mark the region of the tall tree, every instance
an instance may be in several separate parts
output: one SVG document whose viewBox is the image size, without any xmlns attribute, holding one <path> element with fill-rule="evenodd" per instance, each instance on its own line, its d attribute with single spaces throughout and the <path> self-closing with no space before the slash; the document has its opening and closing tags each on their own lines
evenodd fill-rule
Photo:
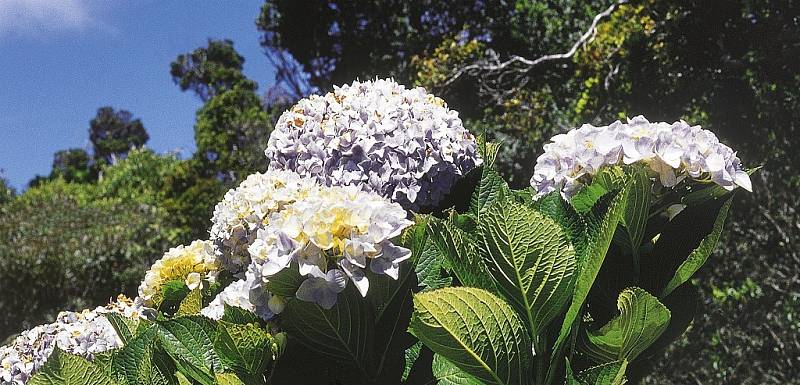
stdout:
<svg viewBox="0 0 800 385">
<path fill-rule="evenodd" d="M 195 158 L 199 163 L 204 176 L 215 177 L 224 181 L 236 181 L 251 173 L 266 168 L 266 161 L 263 152 L 274 122 L 270 111 L 265 108 L 260 97 L 256 92 L 257 83 L 247 78 L 241 71 L 244 59 L 234 48 L 231 40 L 216 40 L 210 39 L 207 46 L 198 48 L 189 53 L 181 54 L 172 64 L 172 73 L 174 81 L 184 90 L 192 90 L 206 103 L 197 113 L 197 120 L 195 126 L 195 139 L 197 147 Z"/>
<path fill-rule="evenodd" d="M 6 179 L 0 175 L 0 205 L 7 203 L 14 199 L 16 193 L 14 189 L 10 184 L 7 179 Z"/>
<path fill-rule="evenodd" d="M 50 178 L 56 178 L 60 177 L 64 179 L 68 182 L 72 182 L 83 183 L 88 182 L 92 179 L 91 159 L 88 153 L 82 149 L 68 149 L 66 150 L 61 150 L 55 153 Z"/>
<path fill-rule="evenodd" d="M 95 161 L 113 164 L 118 158 L 123 157 L 133 148 L 142 146 L 150 139 L 140 119 L 134 119 L 132 114 L 128 111 L 124 110 L 115 111 L 111 106 L 98 108 L 96 117 L 90 121 L 90 140 L 93 146 Z"/>
<path fill-rule="evenodd" d="M 243 75 L 242 70 L 245 59 L 235 50 L 231 40 L 222 40 L 208 39 L 208 46 L 198 48 L 191 52 L 179 55 L 171 64 L 170 71 L 174 82 L 179 85 L 182 91 L 193 90 L 201 100 L 207 101 L 220 93 L 237 86 L 244 89 L 255 90 L 257 87 L 256 83 L 248 79 Z"/>
<path fill-rule="evenodd" d="M 195 125 L 195 139 L 197 147 L 195 157 L 201 160 L 207 171 L 224 180 L 231 181 L 238 180 L 253 172 L 262 171 L 266 168 L 267 162 L 263 152 L 274 124 L 273 117 L 263 106 L 260 97 L 250 89 L 235 87 L 233 89 L 225 91 L 211 99 L 197 112 L 197 121 Z"/>
</svg>

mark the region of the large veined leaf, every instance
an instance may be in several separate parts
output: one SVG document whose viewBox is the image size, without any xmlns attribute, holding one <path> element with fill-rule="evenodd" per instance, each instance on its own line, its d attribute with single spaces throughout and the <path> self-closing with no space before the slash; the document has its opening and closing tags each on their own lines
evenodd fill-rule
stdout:
<svg viewBox="0 0 800 385">
<path fill-rule="evenodd" d="M 437 248 L 428 233 L 428 224 L 431 219 L 430 215 L 416 215 L 415 220 L 416 224 L 404 232 L 401 238 L 402 244 L 407 248 L 412 249 L 411 264 L 417 277 L 417 284 L 420 289 L 424 291 L 431 290 L 451 285 L 452 277 L 446 274 L 444 267 L 445 262 L 444 258 Z"/>
<path fill-rule="evenodd" d="M 202 381 L 213 379 L 213 372 L 222 368 L 220 359 L 213 348 L 216 329 L 213 321 L 202 316 L 186 316 L 169 320 L 156 322 L 159 340 L 166 351 L 183 370 L 185 375 L 191 375 L 195 380 Z"/>
<path fill-rule="evenodd" d="M 728 198 L 719 211 L 715 220 L 711 233 L 702 240 L 697 248 L 695 248 L 685 261 L 679 266 L 673 277 L 669 281 L 661 294 L 662 298 L 667 296 L 679 286 L 690 279 L 692 275 L 700 269 L 714 250 L 722 233 L 725 221 L 731 205 L 732 197 Z"/>
<path fill-rule="evenodd" d="M 121 376 L 127 384 L 131 385 L 138 384 L 140 375 L 146 375 L 146 371 L 151 365 L 151 358 L 153 350 L 153 346 L 156 336 L 156 329 L 155 325 L 152 325 L 142 330 L 133 338 L 120 349 L 114 352 L 111 362 L 111 368 L 113 372 Z"/>
<path fill-rule="evenodd" d="M 569 236 L 570 241 L 575 249 L 577 260 L 577 268 L 580 269 L 582 259 L 586 252 L 586 248 L 588 244 L 588 232 L 589 226 L 584 215 L 580 214 L 566 201 L 562 198 L 559 192 L 553 192 L 540 198 L 533 203 L 532 207 L 537 211 L 548 217 L 560 225 Z M 580 272 L 576 269 L 575 276 Z"/>
<path fill-rule="evenodd" d="M 310 302 L 306 302 L 295 298 L 288 299 L 284 311 L 281 315 L 281 326 L 291 337 L 296 339 L 306 347 L 330 358 L 345 364 L 358 366 L 364 376 L 370 377 L 373 369 L 369 361 L 373 356 L 372 351 L 374 336 L 374 315 L 366 302 L 357 291 L 353 285 L 348 285 L 338 297 L 336 305 L 328 310 Z"/>
<path fill-rule="evenodd" d="M 488 289 L 494 289 L 494 282 L 484 262 L 478 254 L 477 246 L 467 233 L 458 227 L 450 220 L 430 219 L 429 224 L 429 234 L 439 252 L 445 259 L 446 264 L 464 286 Z"/>
<path fill-rule="evenodd" d="M 113 385 L 117 384 L 105 371 L 102 367 L 94 364 L 81 357 L 69 354 L 62 351 L 56 347 L 45 364 L 27 383 L 31 385 Z"/>
<path fill-rule="evenodd" d="M 652 195 L 652 182 L 649 177 L 646 170 L 641 166 L 637 166 L 629 168 L 629 184 L 626 198 L 625 213 L 622 219 L 622 224 L 624 228 L 627 242 L 631 252 L 636 260 L 638 265 L 639 246 L 641 245 L 648 219 Z"/>
<path fill-rule="evenodd" d="M 623 385 L 627 383 L 625 373 L 627 366 L 627 361 L 616 361 L 593 367 L 584 370 L 576 375 L 572 371 L 569 365 L 567 365 L 567 380 L 566 385 Z"/>
<path fill-rule="evenodd" d="M 494 168 L 494 163 L 500 147 L 498 143 L 491 143 L 483 142 L 479 144 L 479 150 L 484 161 L 481 171 L 481 177 L 472 195 L 470 207 L 470 213 L 479 219 L 483 213 L 485 208 L 495 201 L 502 198 L 510 192 L 508 185 L 505 181 Z"/>
<path fill-rule="evenodd" d="M 523 317 L 528 324 L 532 335 L 536 335 L 560 313 L 571 297 L 572 277 L 576 262 L 575 251 L 565 231 L 553 220 L 527 206 L 511 201 L 499 201 L 493 203 L 486 211 L 479 224 L 481 239 L 481 252 L 500 290 Z"/>
<path fill-rule="evenodd" d="M 592 183 L 584 186 L 575 194 L 570 198 L 570 204 L 580 213 L 586 213 L 592 210 L 600 199 L 609 192 L 620 189 L 624 187 L 628 178 L 623 167 L 617 166 L 604 167 L 600 172 L 593 176 Z"/>
<path fill-rule="evenodd" d="M 634 287 L 623 290 L 618 297 L 617 306 L 620 314 L 598 330 L 587 330 L 581 341 L 581 347 L 583 351 L 600 363 L 604 363 L 623 360 L 632 361 L 642 352 L 655 342 L 667 327 L 671 317 L 670 311 L 652 295 L 640 288 Z"/>
<path fill-rule="evenodd" d="M 274 341 L 270 334 L 255 324 L 248 324 L 242 325 L 219 321 L 217 325 L 217 333 L 213 343 L 214 348 L 220 359 L 222 366 L 227 370 L 233 370 L 251 376 L 258 376 L 263 374 L 274 357 L 273 347 Z"/>
<path fill-rule="evenodd" d="M 561 352 L 565 343 L 570 336 L 573 325 L 577 320 L 587 296 L 600 270 L 618 224 L 624 214 L 625 190 L 621 192 L 612 192 L 603 197 L 586 216 L 587 232 L 587 243 L 584 254 L 579 259 L 575 283 L 571 302 L 563 320 L 554 348 L 548 375 L 548 380 L 553 378 L 559 365 L 558 361 L 561 357 Z M 608 205 L 604 205 L 604 201 L 609 201 Z"/>
<path fill-rule="evenodd" d="M 414 300 L 415 309 L 409 330 L 429 348 L 446 359 L 460 369 L 486 384 L 523 384 L 528 382 L 531 357 L 531 343 L 527 332 L 515 311 L 503 300 L 487 291 L 477 288 L 456 287 L 440 289 L 415 295 Z"/>
<path fill-rule="evenodd" d="M 108 313 L 103 314 L 115 330 L 121 341 L 125 344 L 133 338 L 140 321 L 140 317 L 125 317 L 124 315 L 117 313 Z"/>
<path fill-rule="evenodd" d="M 433 377 L 438 381 L 438 385 L 482 385 L 482 383 L 450 362 L 445 358 L 437 354 L 433 356 L 432 367 Z"/>
</svg>

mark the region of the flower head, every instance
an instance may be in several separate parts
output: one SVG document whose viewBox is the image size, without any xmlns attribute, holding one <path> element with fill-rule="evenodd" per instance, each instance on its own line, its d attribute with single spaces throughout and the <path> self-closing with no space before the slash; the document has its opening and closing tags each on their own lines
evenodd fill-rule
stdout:
<svg viewBox="0 0 800 385">
<path fill-rule="evenodd" d="M 269 306 L 273 296 L 263 288 L 263 283 L 255 278 L 252 274 L 247 274 L 245 279 L 233 282 L 227 287 L 205 308 L 201 310 L 201 314 L 213 319 L 218 320 L 224 315 L 225 305 L 236 307 L 253 312 L 262 319 L 268 320 L 281 311 L 273 311 L 273 306 Z"/>
<path fill-rule="evenodd" d="M 304 178 L 293 172 L 278 170 L 272 170 L 265 173 L 256 173 L 249 176 L 236 188 L 228 191 L 223 199 L 214 209 L 210 238 L 218 247 L 221 252 L 219 259 L 221 268 L 241 276 L 244 272 L 250 260 L 247 248 L 254 240 L 257 230 L 265 226 L 270 214 L 281 209 L 286 205 L 295 201 L 299 198 L 307 195 L 312 188 L 316 186 L 316 182 L 308 178 Z"/>
<path fill-rule="evenodd" d="M 749 176 L 743 169 L 739 159 L 731 148 L 721 143 L 713 133 L 698 126 L 690 126 L 684 121 L 672 123 L 651 123 L 640 115 L 623 123 L 618 121 L 608 126 L 597 127 L 586 125 L 555 136 L 544 147 L 544 153 L 537 160 L 531 182 L 539 197 L 553 191 L 560 191 L 565 198 L 570 198 L 604 166 L 623 164 L 642 163 L 648 166 L 661 186 L 670 188 L 686 178 L 707 179 L 729 190 L 738 186 L 750 191 L 751 187 Z"/>
<path fill-rule="evenodd" d="M 192 289 L 198 288 L 205 282 L 211 283 L 215 282 L 218 271 L 218 251 L 211 241 L 193 241 L 189 246 L 178 246 L 167 251 L 162 258 L 155 262 L 147 272 L 143 281 L 140 285 L 138 290 L 140 299 L 145 306 L 158 307 L 163 299 L 161 291 L 165 283 L 176 280 L 183 281 Z"/>
<path fill-rule="evenodd" d="M 369 267 L 372 271 L 397 278 L 399 263 L 410 257 L 410 250 L 392 244 L 392 240 L 412 223 L 406 217 L 406 212 L 399 204 L 391 202 L 375 193 L 365 192 L 354 186 L 320 187 L 307 196 L 272 214 L 269 220 L 269 226 L 259 230 L 256 239 L 248 249 L 252 259 L 249 272 L 266 283 L 274 275 L 296 261 L 300 274 L 310 277 L 298 292 L 298 298 L 312 301 L 329 308 L 335 301 L 335 294 L 343 290 L 348 279 L 352 280 L 362 295 L 366 295 L 369 283 L 362 269 Z"/>
<path fill-rule="evenodd" d="M 464 127 L 456 111 L 448 109 L 442 100 L 427 93 L 421 88 L 408 89 L 392 80 L 379 79 L 374 81 L 358 82 L 334 88 L 334 91 L 323 96 L 314 95 L 300 101 L 288 111 L 282 114 L 270 138 L 265 152 L 270 161 L 270 169 L 292 170 L 305 177 L 314 177 L 326 186 L 357 185 L 367 191 L 373 191 L 412 210 L 437 206 L 459 178 L 482 162 L 478 154 L 475 138 Z"/>
<path fill-rule="evenodd" d="M 28 382 L 32 375 L 44 365 L 56 346 L 65 352 L 81 356 L 89 360 L 93 359 L 95 354 L 118 348 L 123 345 L 114 328 L 104 315 L 108 313 L 117 313 L 127 317 L 141 317 L 148 311 L 139 304 L 123 296 L 119 296 L 117 301 L 96 309 L 79 312 L 60 312 L 54 323 L 38 326 L 23 332 L 9 345 L 0 347 L 0 384 L 22 385 Z"/>
</svg>

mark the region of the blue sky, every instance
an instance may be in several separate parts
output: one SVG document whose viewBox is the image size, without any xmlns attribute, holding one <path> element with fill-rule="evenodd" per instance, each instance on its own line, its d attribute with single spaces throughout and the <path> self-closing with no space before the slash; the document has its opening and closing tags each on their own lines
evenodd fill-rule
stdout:
<svg viewBox="0 0 800 385">
<path fill-rule="evenodd" d="M 148 147 L 160 152 L 180 150 L 185 157 L 194 150 L 193 129 L 195 113 L 202 103 L 192 93 L 180 91 L 169 76 L 169 64 L 177 55 L 205 44 L 208 38 L 228 38 L 233 40 L 236 48 L 246 59 L 244 74 L 259 83 L 261 93 L 274 82 L 274 73 L 258 43 L 259 35 L 254 23 L 263 0 L 169 2 L 150 0 L 123 1 L 57 0 L 0 0 L 0 168 L 7 179 L 20 191 L 35 174 L 49 174 L 54 151 L 70 148 L 89 149 L 88 134 L 89 121 L 99 107 L 106 105 L 129 110 L 143 122 L 150 136 Z"/>
</svg>

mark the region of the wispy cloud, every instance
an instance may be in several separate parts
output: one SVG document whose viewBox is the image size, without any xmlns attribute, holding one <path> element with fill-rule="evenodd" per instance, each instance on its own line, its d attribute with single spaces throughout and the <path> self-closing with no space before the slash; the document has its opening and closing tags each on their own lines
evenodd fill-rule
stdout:
<svg viewBox="0 0 800 385">
<path fill-rule="evenodd" d="M 88 4 L 81 0 L 0 0 L 0 37 L 8 35 L 27 35 L 40 36 L 56 32 L 71 30 L 83 30 L 91 26 L 93 21 L 90 15 Z"/>
</svg>

